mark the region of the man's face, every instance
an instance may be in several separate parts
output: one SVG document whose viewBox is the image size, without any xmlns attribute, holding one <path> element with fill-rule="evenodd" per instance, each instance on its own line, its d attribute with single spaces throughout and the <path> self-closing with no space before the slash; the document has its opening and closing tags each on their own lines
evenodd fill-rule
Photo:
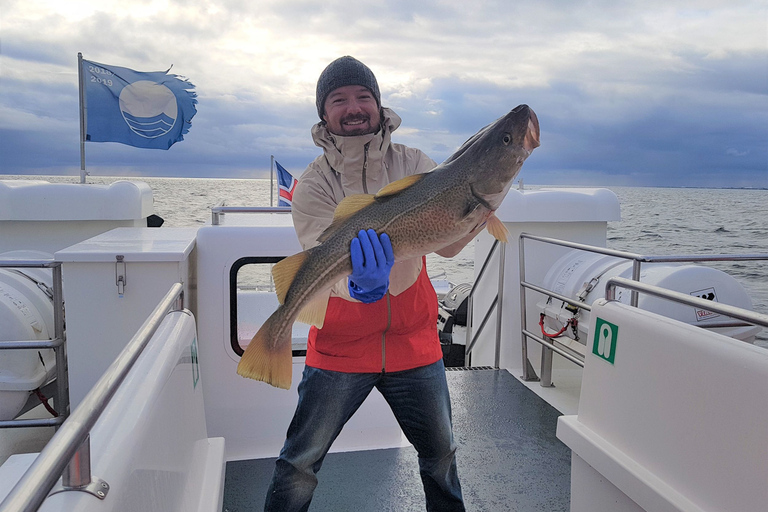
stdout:
<svg viewBox="0 0 768 512">
<path fill-rule="evenodd" d="M 326 122 L 329 131 L 334 134 L 344 136 L 362 135 L 376 132 L 380 124 L 380 115 L 376 100 L 370 90 L 365 87 L 356 85 L 350 85 L 337 88 L 329 94 L 325 101 L 323 118 Z"/>
</svg>

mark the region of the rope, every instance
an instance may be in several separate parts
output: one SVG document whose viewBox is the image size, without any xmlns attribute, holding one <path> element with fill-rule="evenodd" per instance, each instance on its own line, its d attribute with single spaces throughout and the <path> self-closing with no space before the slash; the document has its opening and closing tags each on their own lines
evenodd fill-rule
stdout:
<svg viewBox="0 0 768 512">
<path fill-rule="evenodd" d="M 45 397 L 40 390 L 40 388 L 38 388 L 33 391 L 49 413 L 53 415 L 53 417 L 57 417 L 60 415 L 48 404 L 48 398 Z"/>
<path fill-rule="evenodd" d="M 544 337 L 551 338 L 555 338 L 560 336 L 566 331 L 569 326 L 571 326 L 575 329 L 578 325 L 578 321 L 574 318 L 570 318 L 562 328 L 557 333 L 551 334 L 546 332 L 544 326 L 544 322 L 545 314 L 541 313 L 540 316 L 540 320 L 539 324 L 541 329 L 541 332 Z"/>
</svg>

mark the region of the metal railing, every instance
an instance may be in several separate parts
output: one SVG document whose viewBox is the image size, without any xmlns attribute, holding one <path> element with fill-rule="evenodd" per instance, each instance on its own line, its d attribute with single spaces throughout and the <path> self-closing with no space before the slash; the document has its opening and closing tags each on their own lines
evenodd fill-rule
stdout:
<svg viewBox="0 0 768 512">
<path fill-rule="evenodd" d="M 718 303 L 645 283 L 618 277 L 611 277 L 606 283 L 605 290 L 606 300 L 615 300 L 615 288 L 620 287 L 625 288 L 675 302 L 682 303 L 696 308 L 705 309 L 712 312 L 744 321 L 752 325 L 757 325 L 768 328 L 768 315 L 725 304 Z"/>
<path fill-rule="evenodd" d="M 38 456 L 27 471 L 0 505 L 0 512 L 32 512 L 38 509 L 61 476 L 62 488 L 53 492 L 76 490 L 88 492 L 101 499 L 105 498 L 109 490 L 107 483 L 91 475 L 90 456 L 90 432 L 145 348 L 165 317 L 170 311 L 183 309 L 183 286 L 179 283 L 175 283 L 103 375 Z"/>
<path fill-rule="evenodd" d="M 52 295 L 54 319 L 54 337 L 49 340 L 36 340 L 0 341 L 0 350 L 11 350 L 26 349 L 30 350 L 53 349 L 55 354 L 56 372 L 54 403 L 54 408 L 58 416 L 53 418 L 0 420 L 0 428 L 45 427 L 53 426 L 57 427 L 63 423 L 69 413 L 68 375 L 66 359 L 63 300 L 62 285 L 62 273 L 61 262 L 50 260 L 11 260 L 0 260 L 0 268 L 16 269 L 23 268 L 50 268 L 52 272 Z"/>
<path fill-rule="evenodd" d="M 212 218 L 212 225 L 220 225 L 221 217 L 227 213 L 291 213 L 291 207 L 237 207 L 215 206 L 211 208 Z"/>
<path fill-rule="evenodd" d="M 505 268 L 504 262 L 506 253 L 506 245 L 495 240 L 468 295 L 467 314 L 466 339 L 465 344 L 465 366 L 470 365 L 470 354 L 494 310 L 498 311 L 497 315 L 496 330 L 495 362 L 494 364 L 495 368 L 499 368 L 500 360 L 500 352 L 502 317 L 504 272 Z M 482 320 L 476 333 L 473 334 L 473 301 L 474 295 L 477 285 L 483 277 L 492 257 L 498 248 L 499 252 L 499 261 L 498 290 Z"/>
<path fill-rule="evenodd" d="M 521 233 L 519 244 L 519 251 L 521 307 L 523 378 L 528 381 L 540 380 L 542 386 L 546 387 L 551 386 L 552 359 L 553 353 L 557 353 L 573 363 L 583 367 L 583 358 L 566 351 L 540 336 L 529 331 L 527 325 L 527 307 L 525 290 L 528 289 L 559 300 L 586 311 L 591 311 L 591 306 L 581 301 L 570 298 L 526 281 L 525 272 L 525 239 L 624 259 L 632 262 L 632 282 L 639 283 L 643 263 L 681 263 L 739 261 L 768 261 L 768 254 L 726 255 L 721 254 L 709 255 L 644 255 L 594 246 L 524 233 Z M 541 377 L 536 376 L 532 366 L 528 360 L 527 341 L 530 338 L 542 345 L 541 366 Z M 631 287 L 625 287 L 631 290 L 630 305 L 636 308 L 638 303 L 638 289 Z M 705 309 L 715 312 L 714 302 L 704 300 Z M 706 325 L 710 328 L 721 327 L 725 325 Z M 742 319 L 734 314 L 734 318 Z"/>
</svg>

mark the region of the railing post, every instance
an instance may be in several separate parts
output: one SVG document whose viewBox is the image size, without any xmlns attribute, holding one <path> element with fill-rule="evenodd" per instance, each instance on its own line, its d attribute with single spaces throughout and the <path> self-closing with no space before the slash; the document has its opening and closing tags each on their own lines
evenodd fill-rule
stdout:
<svg viewBox="0 0 768 512">
<path fill-rule="evenodd" d="M 88 434 L 69 462 L 62 474 L 62 487 L 66 490 L 77 490 L 88 486 L 91 482 L 90 441 L 90 434 Z"/>
<path fill-rule="evenodd" d="M 632 275 L 632 279 L 639 282 L 641 275 L 641 261 L 638 259 L 634 259 L 633 262 Z M 630 299 L 630 305 L 633 307 L 637 307 L 639 298 L 637 290 L 631 290 Z"/>
<path fill-rule="evenodd" d="M 522 368 L 523 373 L 522 377 L 524 381 L 528 382 L 533 381 L 538 381 L 539 379 L 530 363 L 528 356 L 528 338 L 525 333 L 527 330 L 527 314 L 526 291 L 523 285 L 526 281 L 525 274 L 525 243 L 526 233 L 520 234 L 519 245 L 519 263 L 520 287 L 520 303 L 521 325 Z"/>
<path fill-rule="evenodd" d="M 62 473 L 62 483 L 61 487 L 53 490 L 51 494 L 68 491 L 80 491 L 89 493 L 102 500 L 106 498 L 110 488 L 107 482 L 97 477 L 93 477 L 91 473 L 90 438 L 90 432 L 85 438 Z"/>
<path fill-rule="evenodd" d="M 466 328 L 465 349 L 464 366 L 468 367 L 470 363 L 471 347 L 472 336 L 473 312 L 473 304 L 474 284 L 468 296 L 467 321 Z M 475 281 L 475 286 L 477 283 Z"/>
<path fill-rule="evenodd" d="M 180 311 L 184 309 L 184 293 L 183 289 L 179 292 L 178 296 L 171 309 L 171 311 Z"/>
<path fill-rule="evenodd" d="M 66 335 L 64 327 L 63 304 L 62 273 L 62 267 L 60 262 L 52 267 L 54 322 L 54 335 L 56 339 L 62 340 L 62 343 L 54 349 L 56 364 L 56 389 L 55 408 L 61 418 L 66 418 L 69 414 L 69 395 L 68 372 L 66 356 Z"/>
<path fill-rule="evenodd" d="M 550 348 L 543 345 L 542 344 L 541 349 L 540 385 L 543 387 L 553 387 L 552 380 L 553 352 Z"/>
<path fill-rule="evenodd" d="M 497 295 L 498 299 L 496 307 L 496 312 L 497 316 L 496 320 L 496 333 L 495 352 L 494 367 L 499 369 L 500 365 L 501 335 L 503 314 L 503 301 L 505 277 L 505 267 L 506 243 L 501 243 L 499 246 L 499 269 L 498 288 Z"/>
</svg>

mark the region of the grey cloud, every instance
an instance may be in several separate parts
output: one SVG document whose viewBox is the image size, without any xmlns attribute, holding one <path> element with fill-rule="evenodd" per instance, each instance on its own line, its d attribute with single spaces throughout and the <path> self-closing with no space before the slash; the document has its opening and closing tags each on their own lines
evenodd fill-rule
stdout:
<svg viewBox="0 0 768 512">
<path fill-rule="evenodd" d="M 641 2 L 477 2 L 469 9 L 464 2 L 361 1 L 352 6 L 340 0 L 272 2 L 227 1 L 216 3 L 176 0 L 177 8 L 144 19 L 127 8 L 99 12 L 70 26 L 54 14 L 40 22 L 4 24 L 0 63 L 29 73 L 23 78 L 3 74 L 0 110 L 11 115 L 0 123 L 0 174 L 51 166 L 78 166 L 76 52 L 96 61 L 147 71 L 172 68 L 197 84 L 198 111 L 186 140 L 167 151 L 142 150 L 113 143 L 87 144 L 88 166 L 101 171 L 134 169 L 146 173 L 206 176 L 239 175 L 268 167 L 271 153 L 294 172 L 303 169 L 319 152 L 310 139 L 309 128 L 317 120 L 312 101 L 315 76 L 306 76 L 310 67 L 318 73 L 330 59 L 349 52 L 373 67 L 381 82 L 384 104 L 393 107 L 405 120 L 394 140 L 421 148 L 440 162 L 476 131 L 521 102 L 531 105 L 541 118 L 542 146 L 525 166 L 525 182 L 555 183 L 575 179 L 592 184 L 694 184 L 765 183 L 768 175 L 768 51 L 718 34 L 738 29 L 720 25 L 705 38 L 698 37 L 713 15 L 744 21 L 747 7 L 729 2 L 682 2 L 673 9 L 660 0 Z M 665 31 L 666 24 L 678 21 L 680 30 Z M 19 13 L 26 4 L 18 2 L 12 8 Z M 234 33 L 245 40 L 226 39 Z"/>
</svg>

